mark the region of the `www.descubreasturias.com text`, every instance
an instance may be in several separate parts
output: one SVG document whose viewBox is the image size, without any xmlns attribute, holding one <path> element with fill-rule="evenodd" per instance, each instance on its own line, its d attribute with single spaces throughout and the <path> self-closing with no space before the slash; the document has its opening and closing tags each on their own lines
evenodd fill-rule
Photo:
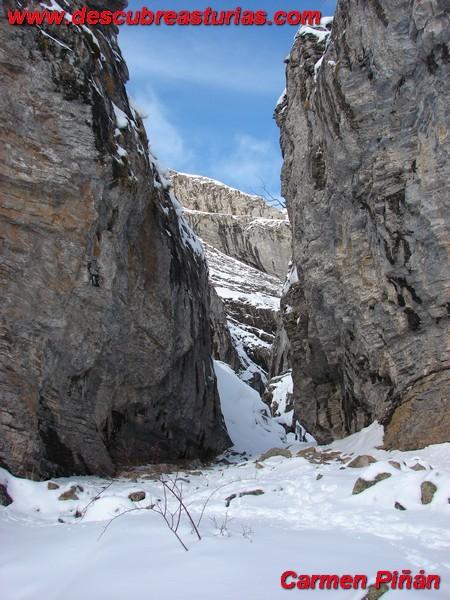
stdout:
<svg viewBox="0 0 450 600">
<path fill-rule="evenodd" d="M 95 10 L 84 7 L 71 13 L 64 10 L 54 2 L 50 8 L 41 10 L 18 9 L 7 11 L 7 18 L 10 25 L 75 25 L 111 25 L 120 26 L 124 25 L 185 26 L 197 26 L 201 25 L 212 26 L 257 26 L 272 25 L 279 26 L 320 25 L 321 19 L 321 12 L 312 10 L 278 10 L 270 16 L 266 11 L 260 10 L 254 11 L 239 7 L 229 10 L 217 10 L 210 7 L 200 10 L 151 10 L 144 7 L 138 10 Z"/>
</svg>

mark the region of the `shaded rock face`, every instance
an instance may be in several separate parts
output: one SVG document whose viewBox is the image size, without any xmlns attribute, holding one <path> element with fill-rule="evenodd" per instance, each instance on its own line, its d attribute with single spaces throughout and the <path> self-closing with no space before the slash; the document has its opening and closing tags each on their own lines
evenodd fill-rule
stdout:
<svg viewBox="0 0 450 600">
<path fill-rule="evenodd" d="M 449 0 L 387 0 L 380 2 L 339 1 L 331 35 L 319 30 L 314 34 L 303 29 L 297 36 L 287 64 L 287 94 L 276 109 L 284 161 L 281 181 L 292 227 L 294 264 L 298 272 L 298 282 L 292 283 L 281 305 L 291 349 L 296 411 L 302 423 L 321 442 L 328 442 L 360 429 L 377 418 L 384 422 L 386 447 L 412 448 L 450 440 L 449 263 L 448 125 L 449 67 L 448 62 Z"/>
<path fill-rule="evenodd" d="M 47 477 L 66 474 L 112 473 L 117 465 L 202 456 L 224 449 L 229 441 L 223 425 L 211 361 L 210 328 L 203 326 L 209 319 L 207 272 L 199 243 L 181 217 L 170 192 L 147 153 L 147 142 L 141 119 L 130 105 L 124 87 L 128 72 L 121 57 L 114 27 L 95 28 L 95 33 L 72 26 L 44 30 L 6 25 L 2 4 L 0 26 L 0 78 L 3 84 L 0 99 L 0 288 L 0 463 L 16 474 Z M 17 7 L 17 2 L 6 2 L 7 7 Z"/>
<path fill-rule="evenodd" d="M 228 319 L 224 304 L 218 295 L 214 287 L 210 284 L 210 319 L 213 347 L 213 357 L 231 366 L 235 371 L 239 371 L 240 365 L 239 357 L 235 347 L 233 341 L 228 324 Z"/>
<path fill-rule="evenodd" d="M 231 188 L 221 183 L 204 177 L 171 172 L 171 177 L 176 195 L 184 207 L 186 217 L 196 232 L 204 241 L 225 254 L 235 258 L 259 270 L 283 279 L 291 256 L 291 235 L 288 221 L 285 214 L 269 206 L 263 198 Z"/>
</svg>

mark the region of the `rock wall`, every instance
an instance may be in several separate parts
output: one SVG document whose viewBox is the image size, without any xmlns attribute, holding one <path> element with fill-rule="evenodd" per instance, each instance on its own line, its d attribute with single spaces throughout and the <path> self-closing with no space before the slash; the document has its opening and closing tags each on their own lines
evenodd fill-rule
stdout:
<svg viewBox="0 0 450 600">
<path fill-rule="evenodd" d="M 224 303 L 217 293 L 212 283 L 210 286 L 210 322 L 213 346 L 213 354 L 214 358 L 223 362 L 232 367 L 235 372 L 238 372 L 241 367 L 240 359 L 233 341 L 229 327 L 228 321 L 228 317 Z"/>
<path fill-rule="evenodd" d="M 285 214 L 267 204 L 262 197 L 250 195 L 221 183 L 204 177 L 171 172 L 171 178 L 175 193 L 183 205 L 186 217 L 196 232 L 204 241 L 225 254 L 235 258 L 259 270 L 283 279 L 291 256 L 291 237 L 289 223 Z"/>
<path fill-rule="evenodd" d="M 209 455 L 226 447 L 229 441 L 223 425 L 211 361 L 207 275 L 201 246 L 181 216 L 181 211 L 147 150 L 147 141 L 140 117 L 131 107 L 124 87 L 128 74 L 117 44 L 117 30 L 112 27 L 81 28 L 73 26 L 48 28 L 10 27 L 4 17 L 4 8 L 20 6 L 11 0 L 0 7 L 0 78 L 3 84 L 0 99 L 0 299 L 0 464 L 17 474 L 39 477 L 77 473 L 111 474 L 118 465 Z M 60 4 L 70 12 L 78 2 Z M 108 8 L 123 6 L 122 2 L 113 2 Z"/>
<path fill-rule="evenodd" d="M 303 28 L 297 36 L 286 66 L 287 91 L 276 109 L 283 155 L 282 192 L 287 201 L 293 236 L 293 258 L 298 277 L 288 289 L 281 306 L 291 347 L 296 412 L 302 423 L 321 443 L 350 434 L 378 418 L 386 425 L 385 446 L 408 449 L 450 440 L 450 367 L 449 170 L 448 154 L 449 92 L 449 0 L 390 0 L 366 2 L 339 0 L 331 37 L 325 29 Z"/>
</svg>

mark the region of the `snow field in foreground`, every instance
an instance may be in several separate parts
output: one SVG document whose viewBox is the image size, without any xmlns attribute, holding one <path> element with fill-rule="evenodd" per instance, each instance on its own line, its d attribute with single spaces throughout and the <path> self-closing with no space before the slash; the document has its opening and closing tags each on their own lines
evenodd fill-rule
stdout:
<svg viewBox="0 0 450 600">
<path fill-rule="evenodd" d="M 5 600 L 126 600 L 134 598 L 162 600 L 246 600 L 286 598 L 288 592 L 280 587 L 280 574 L 287 569 L 307 574 L 365 574 L 372 580 L 378 570 L 411 569 L 414 575 L 421 569 L 438 574 L 442 581 L 440 591 L 389 591 L 382 599 L 450 599 L 450 504 L 450 443 L 410 452 L 376 450 L 382 443 L 383 429 L 376 423 L 356 434 L 319 449 L 312 460 L 295 456 L 296 450 L 308 448 L 311 444 L 290 445 L 294 458 L 274 457 L 261 462 L 256 455 L 273 446 L 287 446 L 278 422 L 269 418 L 257 393 L 244 385 L 224 363 L 215 363 L 224 416 L 237 452 L 247 451 L 247 456 L 228 453 L 225 461 L 180 471 L 184 501 L 196 523 L 204 512 L 199 528 L 202 538 L 199 542 L 185 515 L 178 533 L 190 551 L 185 551 L 157 513 L 144 509 L 124 514 L 110 523 L 111 519 L 136 506 L 143 508 L 163 498 L 162 484 L 151 476 L 152 467 L 141 467 L 128 478 L 109 482 L 92 476 L 54 479 L 60 489 L 48 490 L 47 483 L 17 479 L 0 468 L 0 480 L 14 500 L 10 507 L 0 507 L 0 599 Z M 364 590 L 293 591 L 291 597 L 361 600 Z M 357 478 L 369 480 L 383 472 L 391 476 L 357 495 L 351 495 Z M 379 461 L 365 468 L 348 468 L 351 457 L 367 453 Z M 421 504 L 421 484 L 427 480 L 438 487 L 430 504 Z M 58 496 L 75 485 L 78 499 L 61 501 Z M 146 499 L 134 504 L 128 497 L 129 493 L 144 490 Z M 395 502 L 401 503 L 407 510 L 394 509 Z M 400 470 L 388 462 L 397 460 Z M 339 453 L 327 458 L 327 451 Z"/>
</svg>

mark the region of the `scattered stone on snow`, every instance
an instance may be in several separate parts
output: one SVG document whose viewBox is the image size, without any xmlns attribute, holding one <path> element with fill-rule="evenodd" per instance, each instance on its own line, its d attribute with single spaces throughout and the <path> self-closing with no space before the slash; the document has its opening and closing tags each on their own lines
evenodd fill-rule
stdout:
<svg viewBox="0 0 450 600">
<path fill-rule="evenodd" d="M 236 493 L 232 494 L 226 498 L 225 499 L 225 507 L 229 507 L 231 502 L 233 499 L 242 497 L 250 495 L 257 496 L 262 495 L 266 492 L 260 489 L 254 489 L 256 490 L 244 491 L 237 494 Z"/>
<path fill-rule="evenodd" d="M 421 485 L 421 503 L 424 505 L 431 503 L 435 494 L 437 490 L 437 486 L 433 483 L 429 481 L 424 481 Z"/>
<path fill-rule="evenodd" d="M 377 460 L 373 457 L 369 455 L 360 455 L 355 458 L 349 463 L 345 466 L 352 468 L 360 468 L 367 467 L 371 464 L 377 462 Z"/>
<path fill-rule="evenodd" d="M 80 499 L 79 498 L 76 492 L 78 491 L 82 491 L 79 486 L 71 486 L 69 490 L 67 490 L 61 494 L 60 495 L 58 499 L 61 501 L 76 500 Z"/>
<path fill-rule="evenodd" d="M 129 494 L 128 497 L 131 501 L 135 502 L 139 502 L 145 499 L 146 495 L 146 492 L 142 491 L 137 491 Z"/>
<path fill-rule="evenodd" d="M 369 481 L 361 478 L 358 478 L 353 488 L 352 495 L 356 495 L 361 493 L 378 483 L 390 477 L 391 477 L 391 473 L 379 473 L 374 479 Z"/>
<path fill-rule="evenodd" d="M 6 485 L 0 484 L 0 506 L 9 506 L 14 501 L 8 493 Z"/>
<path fill-rule="evenodd" d="M 287 458 L 291 458 L 292 457 L 292 453 L 288 449 L 282 448 L 271 448 L 260 456 L 260 461 L 263 461 L 273 457 L 279 456 Z"/>
</svg>

